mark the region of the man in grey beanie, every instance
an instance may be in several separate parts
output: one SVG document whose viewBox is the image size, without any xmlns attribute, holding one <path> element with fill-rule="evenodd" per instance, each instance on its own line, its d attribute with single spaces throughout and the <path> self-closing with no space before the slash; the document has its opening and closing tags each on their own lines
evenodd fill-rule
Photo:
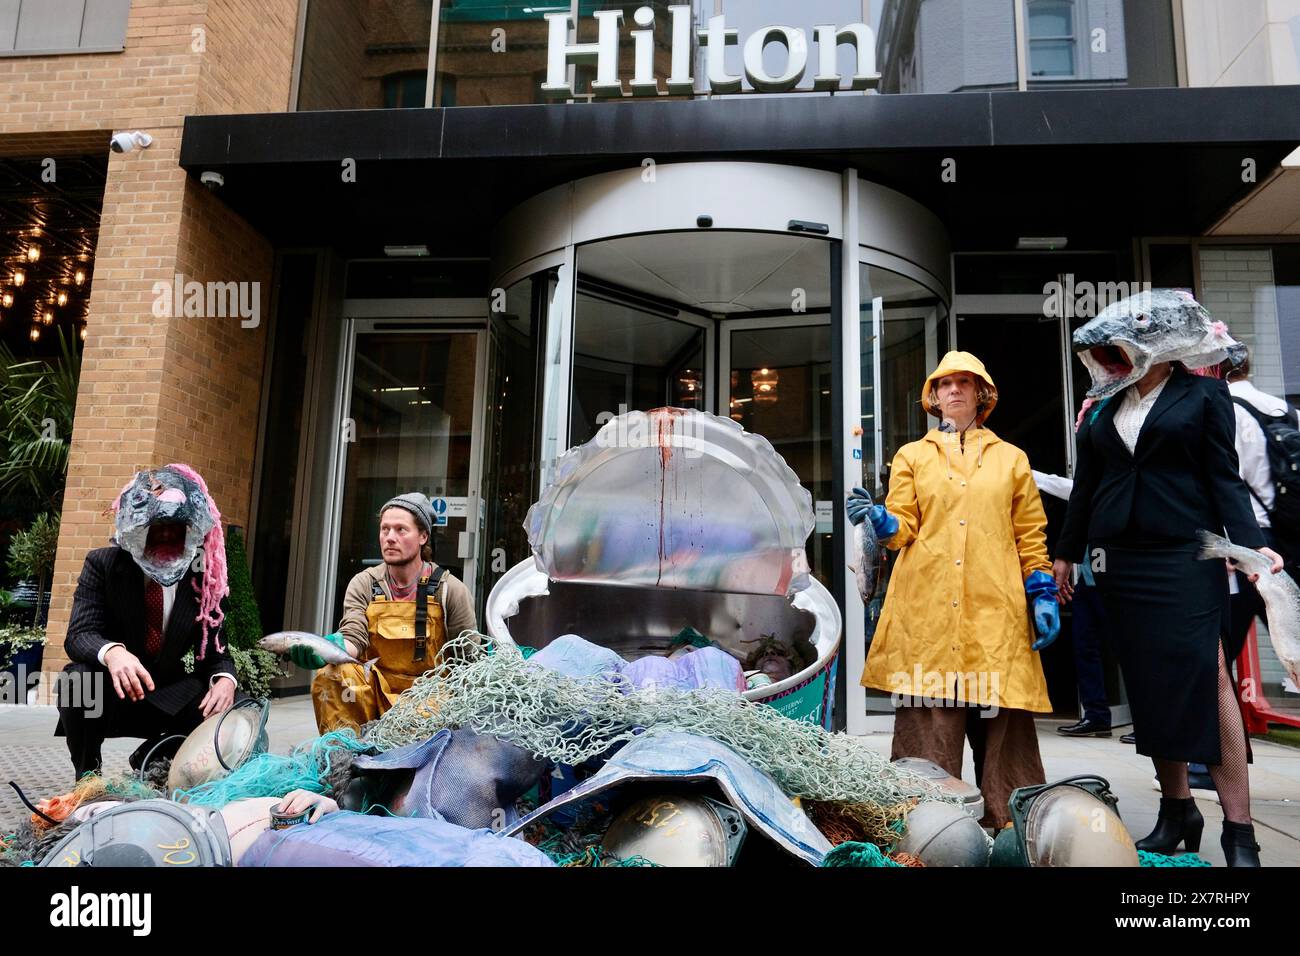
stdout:
<svg viewBox="0 0 1300 956">
<path fill-rule="evenodd" d="M 432 561 L 433 506 L 423 493 L 410 492 L 391 498 L 380 510 L 379 542 L 383 564 L 360 571 L 347 586 L 339 631 L 328 638 L 369 667 L 349 663 L 328 665 L 307 647 L 294 648 L 290 657 L 301 666 L 317 669 L 311 692 L 320 733 L 348 727 L 359 730 L 366 722 L 379 718 L 422 673 L 437 666 L 436 656 L 447 639 L 477 628 L 470 592 L 462 582 Z"/>
</svg>

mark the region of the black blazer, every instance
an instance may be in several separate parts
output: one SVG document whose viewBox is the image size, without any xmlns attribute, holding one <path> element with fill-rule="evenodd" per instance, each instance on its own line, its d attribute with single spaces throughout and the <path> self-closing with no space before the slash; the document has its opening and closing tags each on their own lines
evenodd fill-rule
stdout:
<svg viewBox="0 0 1300 956">
<path fill-rule="evenodd" d="M 1146 539 L 1194 540 L 1197 529 L 1226 534 L 1234 543 L 1256 549 L 1266 544 L 1251 508 L 1248 490 L 1240 477 L 1234 443 L 1235 417 L 1227 385 L 1219 380 L 1196 375 L 1176 364 L 1140 432 L 1132 455 L 1115 429 L 1114 417 L 1124 397 L 1121 391 L 1099 410 L 1090 409 L 1076 437 L 1077 467 L 1062 533 L 1058 539 L 1054 556 L 1078 563 L 1090 541 Z"/>
<path fill-rule="evenodd" d="M 211 629 L 204 660 L 195 662 L 195 674 L 185 674 L 181 658 L 190 649 L 197 654 L 203 631 L 196 619 L 199 599 L 192 582 L 202 576 L 190 570 L 179 582 L 163 638 L 163 646 L 157 658 L 151 661 L 145 654 L 146 628 L 144 601 L 145 575 L 127 551 L 115 545 L 93 550 L 87 554 L 75 592 L 64 645 L 69 660 L 98 668 L 97 652 L 107 643 L 119 642 L 141 659 L 154 681 L 155 689 L 145 697 L 167 714 L 174 714 L 191 701 L 197 704 L 212 677 L 218 673 L 236 674 L 229 651 L 217 652 L 213 639 L 220 636 L 220 629 Z"/>
</svg>

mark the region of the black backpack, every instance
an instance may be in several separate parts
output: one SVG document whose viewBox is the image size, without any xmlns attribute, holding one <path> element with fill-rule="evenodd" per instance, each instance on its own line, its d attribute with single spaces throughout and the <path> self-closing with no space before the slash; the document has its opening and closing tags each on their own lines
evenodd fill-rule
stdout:
<svg viewBox="0 0 1300 956">
<path fill-rule="evenodd" d="M 1263 431 L 1266 441 L 1267 457 L 1275 490 L 1273 508 L 1265 508 L 1275 532 L 1285 539 L 1295 540 L 1300 537 L 1300 433 L 1295 412 L 1288 406 L 1286 413 L 1275 415 L 1265 414 L 1243 398 L 1234 397 L 1233 402 L 1247 410 L 1258 423 Z M 1258 501 L 1258 497 L 1252 489 L 1251 494 Z"/>
</svg>

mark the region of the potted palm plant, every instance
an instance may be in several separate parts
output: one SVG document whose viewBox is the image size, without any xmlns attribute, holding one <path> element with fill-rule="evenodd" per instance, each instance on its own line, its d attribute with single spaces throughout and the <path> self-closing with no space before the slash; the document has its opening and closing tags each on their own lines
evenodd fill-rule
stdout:
<svg viewBox="0 0 1300 956">
<path fill-rule="evenodd" d="M 38 359 L 20 360 L 4 345 L 0 343 L 0 492 L 7 496 L 24 496 L 38 503 L 37 509 L 61 513 L 80 368 L 80 358 L 75 342 L 65 338 L 60 329 L 60 355 L 53 361 Z"/>
<path fill-rule="evenodd" d="M 30 527 L 13 535 L 10 545 L 8 560 L 8 571 L 21 580 L 35 582 L 36 588 L 32 626 L 41 626 L 48 607 L 48 593 L 46 586 L 53 568 L 57 549 L 59 529 L 59 519 L 45 512 L 37 517 Z"/>
</svg>

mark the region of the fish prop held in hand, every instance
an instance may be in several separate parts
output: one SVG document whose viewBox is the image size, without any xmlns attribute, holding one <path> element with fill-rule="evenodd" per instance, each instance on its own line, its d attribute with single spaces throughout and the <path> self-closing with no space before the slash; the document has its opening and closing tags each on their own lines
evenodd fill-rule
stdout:
<svg viewBox="0 0 1300 956">
<path fill-rule="evenodd" d="M 1197 534 L 1201 546 L 1197 556 L 1202 559 L 1225 559 L 1247 574 L 1259 574 L 1255 585 L 1266 607 L 1269 634 L 1275 653 L 1293 682 L 1300 686 L 1300 588 L 1286 572 L 1271 573 L 1271 560 L 1255 550 L 1233 544 L 1225 538 L 1201 529 Z"/>
<path fill-rule="evenodd" d="M 306 646 L 329 664 L 353 663 L 360 664 L 361 662 L 333 643 L 318 635 L 303 631 L 281 631 L 266 636 L 257 643 L 260 648 L 274 654 L 287 655 L 293 646 Z"/>
<path fill-rule="evenodd" d="M 884 568 L 884 553 L 869 518 L 855 524 L 853 533 L 854 551 L 858 563 L 849 566 L 855 573 L 858 589 L 864 603 L 869 604 L 880 586 Z"/>
</svg>

